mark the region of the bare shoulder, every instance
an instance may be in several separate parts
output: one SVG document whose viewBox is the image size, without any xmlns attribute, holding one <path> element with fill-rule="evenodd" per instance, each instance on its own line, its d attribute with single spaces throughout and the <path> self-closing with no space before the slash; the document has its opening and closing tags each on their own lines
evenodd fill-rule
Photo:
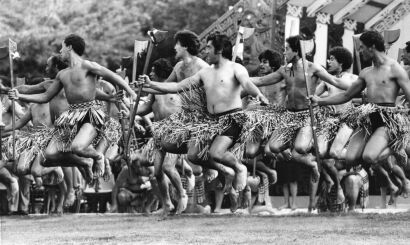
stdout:
<svg viewBox="0 0 410 245">
<path fill-rule="evenodd" d="M 359 77 L 364 78 L 370 74 L 371 74 L 372 70 L 373 72 L 374 67 L 370 66 L 371 67 L 367 67 L 363 69 L 362 69 L 359 75 Z"/>
<path fill-rule="evenodd" d="M 317 72 L 324 71 L 325 69 L 324 67 L 319 64 L 308 61 L 308 67 L 310 70 L 311 68 L 313 72 Z"/>
<path fill-rule="evenodd" d="M 183 61 L 179 61 L 179 63 L 178 61 L 174 67 L 174 71 L 179 71 L 180 70 L 183 63 Z"/>
<path fill-rule="evenodd" d="M 81 67 L 84 69 L 89 70 L 96 69 L 101 67 L 101 65 L 96 62 L 91 61 L 87 60 L 83 60 L 81 64 Z"/>
<path fill-rule="evenodd" d="M 231 65 L 233 69 L 237 72 L 247 72 L 247 70 L 244 66 L 240 64 L 235 62 L 231 62 Z"/>
<path fill-rule="evenodd" d="M 196 61 L 199 67 L 202 68 L 209 67 L 209 64 L 202 59 L 198 57 L 196 57 Z"/>
</svg>

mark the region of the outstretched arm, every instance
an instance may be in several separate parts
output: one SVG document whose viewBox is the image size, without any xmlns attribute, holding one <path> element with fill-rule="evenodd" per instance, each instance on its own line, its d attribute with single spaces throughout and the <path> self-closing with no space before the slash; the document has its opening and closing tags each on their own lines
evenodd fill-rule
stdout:
<svg viewBox="0 0 410 245">
<path fill-rule="evenodd" d="M 281 69 L 283 69 L 282 66 L 281 68 L 277 70 L 277 71 L 261 77 L 254 77 L 250 78 L 252 82 L 253 83 L 258 87 L 271 85 L 274 84 L 275 84 L 283 80 L 283 77 L 281 73 L 280 72 Z"/>
<path fill-rule="evenodd" d="M 58 94 L 58 93 L 63 87 L 62 83 L 57 79 L 56 81 L 52 83 L 44 93 L 38 94 L 28 95 L 30 94 L 21 94 L 15 89 L 10 90 L 9 95 L 10 99 L 16 99 L 27 102 L 41 103 L 45 103 L 49 102 L 52 98 Z"/>
<path fill-rule="evenodd" d="M 201 84 L 201 70 L 194 75 L 183 80 L 177 83 L 173 82 L 155 82 L 151 81 L 149 77 L 145 75 L 140 76 L 140 82 L 143 83 L 145 88 L 149 88 L 165 93 L 178 93 L 190 88 L 192 86 L 197 86 Z"/>
<path fill-rule="evenodd" d="M 47 89 L 46 90 L 46 85 L 51 82 L 53 82 L 53 80 L 47 80 L 35 85 L 21 85 L 14 88 L 17 89 L 19 93 L 24 94 L 35 94 L 44 93 Z"/>
<path fill-rule="evenodd" d="M 315 75 L 325 82 L 330 84 L 340 89 L 346 90 L 350 87 L 351 83 L 352 82 L 339 78 L 337 78 L 329 74 L 323 67 L 319 65 L 313 64 L 315 70 L 317 71 L 313 74 Z"/>
<path fill-rule="evenodd" d="M 255 97 L 263 102 L 263 103 L 268 104 L 269 102 L 265 97 L 260 91 L 255 84 L 250 81 L 248 73 L 246 69 L 246 68 L 239 64 L 235 64 L 235 76 L 236 78 L 243 88 L 245 92 L 246 92 L 252 96 Z"/>
<path fill-rule="evenodd" d="M 319 105 L 333 105 L 345 103 L 349 101 L 354 98 L 355 95 L 362 91 L 365 87 L 365 81 L 363 78 L 359 77 L 355 82 L 353 82 L 351 86 L 346 91 L 335 94 L 335 95 L 322 98 L 316 97 L 312 100 L 315 102 Z"/>
<path fill-rule="evenodd" d="M 83 63 L 83 67 L 93 73 L 97 75 L 99 75 L 106 79 L 113 84 L 118 86 L 128 92 L 134 100 L 135 100 L 137 96 L 136 94 L 126 82 L 118 75 L 106 68 L 102 66 L 97 63 L 88 61 L 84 61 Z"/>
</svg>

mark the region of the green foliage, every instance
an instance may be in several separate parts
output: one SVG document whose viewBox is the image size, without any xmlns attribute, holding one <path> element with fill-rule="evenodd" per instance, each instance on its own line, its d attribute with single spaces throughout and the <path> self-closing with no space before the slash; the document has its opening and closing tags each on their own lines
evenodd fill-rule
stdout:
<svg viewBox="0 0 410 245">
<path fill-rule="evenodd" d="M 70 33 L 76 33 L 84 37 L 87 44 L 85 57 L 114 69 L 119 63 L 121 57 L 131 55 L 133 50 L 133 39 L 145 40 L 146 29 L 155 28 L 174 32 L 184 29 L 189 29 L 199 34 L 227 10 L 229 5 L 233 5 L 238 0 L 203 0 L 199 1 L 191 0 L 74 0 L 67 1 L 63 0 L 0 0 L 0 46 L 6 45 L 9 37 L 18 42 L 18 48 L 22 58 L 16 62 L 16 74 L 30 78 L 43 74 L 46 60 L 51 54 L 59 52 L 63 38 Z M 8 75 L 9 69 L 6 61 L 2 60 L 0 64 L 0 74 Z"/>
</svg>

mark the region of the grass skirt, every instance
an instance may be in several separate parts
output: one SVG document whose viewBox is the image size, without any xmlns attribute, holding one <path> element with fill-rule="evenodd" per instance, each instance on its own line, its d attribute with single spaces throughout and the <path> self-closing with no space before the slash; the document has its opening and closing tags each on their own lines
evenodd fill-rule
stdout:
<svg viewBox="0 0 410 245">
<path fill-rule="evenodd" d="M 65 152 L 71 151 L 71 144 L 78 132 L 78 131 L 84 123 L 90 123 L 96 128 L 97 132 L 97 137 L 93 142 L 94 146 L 103 136 L 104 132 L 103 128 L 105 123 L 105 114 L 102 109 L 101 105 L 99 105 L 96 101 L 87 102 L 76 104 L 70 104 L 69 109 L 61 114 L 59 118 L 55 121 L 55 125 L 57 132 L 57 138 L 59 143 L 58 150 Z"/>
<path fill-rule="evenodd" d="M 410 138 L 410 120 L 409 115 L 410 109 L 403 109 L 395 107 L 388 107 L 376 105 L 371 103 L 369 104 L 365 104 L 355 108 L 354 110 L 350 110 L 345 112 L 341 115 L 341 122 L 345 123 L 349 126 L 354 129 L 363 128 L 367 134 L 371 135 L 373 131 L 373 128 L 370 120 L 369 115 L 375 112 L 380 114 L 380 116 L 388 129 L 389 140 L 389 146 L 392 150 L 398 154 L 401 154 L 406 147 Z"/>
</svg>

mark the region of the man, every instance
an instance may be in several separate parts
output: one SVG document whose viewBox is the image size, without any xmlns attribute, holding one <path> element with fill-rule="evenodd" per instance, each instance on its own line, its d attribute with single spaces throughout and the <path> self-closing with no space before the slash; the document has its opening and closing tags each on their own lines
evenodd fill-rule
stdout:
<svg viewBox="0 0 410 245">
<path fill-rule="evenodd" d="M 180 176 L 175 167 L 175 161 L 164 162 L 164 159 L 166 152 L 177 154 L 182 154 L 186 153 L 186 149 L 184 149 L 163 139 L 161 139 L 162 150 L 155 150 L 154 158 L 155 172 L 155 176 L 158 182 L 158 185 L 161 192 L 165 208 L 164 209 L 164 214 L 174 209 L 174 208 L 169 197 L 169 191 L 167 183 L 163 179 L 163 173 L 167 175 L 179 194 L 179 199 L 176 213 L 181 213 L 186 209 L 188 198 L 183 188 Z M 200 44 L 198 36 L 193 32 L 185 30 L 176 33 L 174 38 L 176 42 L 175 47 L 176 55 L 176 59 L 180 60 L 175 66 L 168 78 L 161 83 L 178 83 L 187 78 L 195 74 L 203 68 L 208 67 L 208 64 L 197 56 L 199 52 Z M 140 109 L 139 113 L 151 106 L 154 113 L 154 119 L 158 121 L 168 117 L 171 114 L 180 110 L 181 102 L 178 95 L 167 95 L 155 96 L 151 95 L 150 100 L 151 105 L 147 104 Z M 154 65 L 154 73 L 156 71 Z"/>
<path fill-rule="evenodd" d="M 399 90 L 402 89 L 408 101 L 410 97 L 410 87 L 408 75 L 404 69 L 394 60 L 388 57 L 385 53 L 384 39 L 380 34 L 374 31 L 366 31 L 360 37 L 360 49 L 364 59 L 371 59 L 374 65 L 362 70 L 357 80 L 344 92 L 338 93 L 332 96 L 321 98 L 315 97 L 311 98 L 314 104 L 325 105 L 331 105 L 344 103 L 352 99 L 354 95 L 367 88 L 367 99 L 370 105 L 363 105 L 362 108 L 366 106 L 373 109 L 364 114 L 357 116 L 355 113 L 353 120 L 358 122 L 358 128 L 351 138 L 347 152 L 346 158 L 357 159 L 362 157 L 364 162 L 375 168 L 388 179 L 388 175 L 382 165 L 392 153 L 402 154 L 408 142 L 401 142 L 408 134 L 407 124 L 409 123 L 406 112 L 396 111 L 394 109 Z M 402 185 L 409 186 L 408 181 Z M 392 190 L 395 188 L 390 186 Z"/>
<path fill-rule="evenodd" d="M 79 160 L 80 157 L 91 158 L 94 160 L 97 175 L 100 176 L 104 173 L 104 154 L 96 151 L 92 145 L 93 141 L 98 141 L 103 135 L 104 113 L 96 102 L 96 88 L 97 84 L 96 75 L 102 76 L 113 83 L 116 84 L 128 92 L 133 100 L 136 98 L 135 92 L 127 85 L 123 79 L 114 73 L 94 62 L 91 62 L 82 58 L 85 48 L 85 43 L 83 38 L 75 34 L 71 34 L 66 37 L 62 43 L 61 54 L 62 59 L 69 63 L 69 67 L 59 72 L 55 80 L 50 86 L 44 94 L 31 95 L 19 94 L 16 89 L 9 93 L 12 98 L 39 103 L 44 103 L 49 101 L 55 96 L 64 88 L 69 107 L 55 122 L 59 134 L 52 139 L 45 152 L 46 160 L 50 162 L 58 162 L 62 164 L 74 166 L 80 165 L 85 168 L 88 172 L 92 169 L 92 163 Z"/>
<path fill-rule="evenodd" d="M 141 76 L 139 81 L 144 82 L 144 87 L 151 88 L 166 93 L 176 93 L 193 86 L 200 86 L 204 87 L 207 104 L 207 110 L 211 117 L 215 120 L 230 118 L 232 119 L 230 124 L 226 130 L 215 136 L 210 146 L 209 153 L 211 167 L 219 170 L 217 162 L 234 169 L 236 174 L 235 181 L 235 189 L 239 191 L 243 190 L 246 184 L 247 176 L 247 170 L 232 153 L 228 151 L 239 138 L 243 126 L 241 122 L 235 121 L 235 116 L 242 114 L 242 103 L 240 94 L 242 88 L 249 94 L 259 99 L 264 103 L 269 102 L 249 80 L 249 76 L 245 68 L 241 65 L 230 61 L 232 54 L 232 45 L 229 39 L 226 35 L 218 34 L 212 34 L 207 39 L 206 53 L 208 62 L 213 66 L 204 68 L 194 75 L 177 83 L 162 83 L 152 82 L 148 76 Z"/>
<path fill-rule="evenodd" d="M 301 56 L 300 43 L 300 36 L 293 36 L 286 39 L 284 56 L 288 65 L 280 67 L 276 72 L 262 77 L 254 78 L 252 82 L 258 86 L 265 86 L 278 83 L 284 79 L 286 84 L 286 89 L 287 101 L 286 106 L 287 112 L 285 112 L 289 119 L 285 123 L 281 122 L 274 131 L 269 141 L 269 147 L 272 152 L 279 153 L 289 147 L 293 148 L 292 155 L 297 161 L 305 164 L 311 168 L 313 173 L 312 178 L 315 183 L 319 179 L 320 174 L 315 156 L 309 153 L 313 145 L 313 136 L 311 127 L 308 122 L 309 116 L 309 107 L 305 99 L 307 95 L 306 86 L 309 88 L 311 95 L 315 92 L 319 78 L 327 82 L 334 84 L 339 84 L 321 66 L 308 62 L 304 65 L 307 71 L 307 82 L 305 79 Z M 319 151 L 322 158 L 325 153 L 327 143 L 325 138 L 319 135 L 318 139 Z M 294 145 L 291 143 L 294 137 Z M 296 126 L 290 127 L 291 124 Z"/>
<path fill-rule="evenodd" d="M 331 190 L 332 186 L 335 185 L 337 195 L 336 198 L 336 204 L 343 204 L 345 198 L 342 189 L 338 172 L 341 168 L 337 168 L 335 165 L 335 159 L 339 160 L 338 164 L 343 160 L 346 152 L 345 147 L 353 132 L 351 128 L 345 124 L 342 124 L 339 129 L 338 133 L 336 134 L 329 151 L 329 157 L 333 159 L 326 158 L 323 162 L 326 169 L 326 174 L 329 174 L 330 181 L 328 189 Z M 329 54 L 328 67 L 327 71 L 332 75 L 344 81 L 346 85 L 350 84 L 357 79 L 357 76 L 348 72 L 352 64 L 353 58 L 349 50 L 342 47 L 335 47 L 330 50 Z M 331 96 L 344 90 L 327 83 L 322 82 L 315 91 L 320 96 Z M 345 110 L 349 110 L 353 106 L 350 100 L 342 105 L 332 106 L 332 115 L 330 115 L 331 120 L 337 120 L 341 113 Z"/>
</svg>

